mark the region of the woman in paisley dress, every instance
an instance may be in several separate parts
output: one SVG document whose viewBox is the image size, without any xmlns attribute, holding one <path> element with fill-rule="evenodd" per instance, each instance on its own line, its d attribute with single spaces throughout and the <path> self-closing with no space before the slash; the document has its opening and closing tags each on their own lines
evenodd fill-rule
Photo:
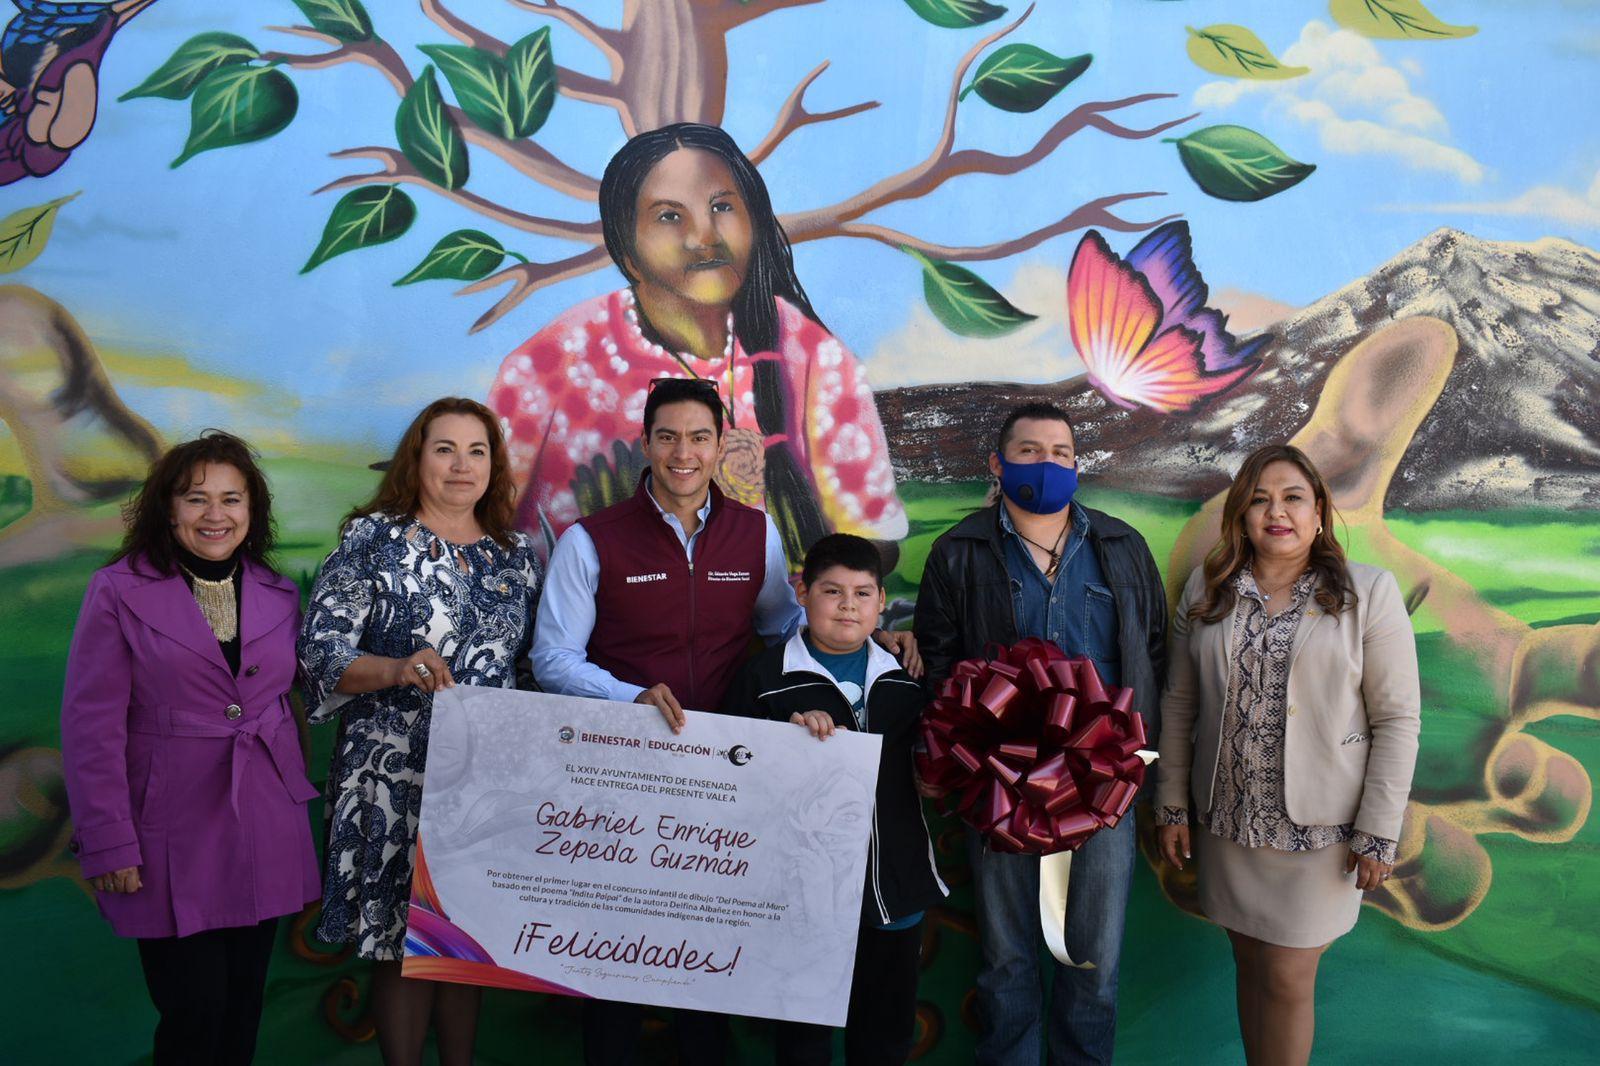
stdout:
<svg viewBox="0 0 1600 1066">
<path fill-rule="evenodd" d="M 1308 1062 L 1313 1044 L 1315 978 L 1321 955 L 1331 942 L 1355 926 L 1364 892 L 1381 891 L 1393 871 L 1417 750 L 1421 706 L 1415 644 L 1409 617 L 1395 577 L 1386 570 L 1348 561 L 1333 529 L 1335 519 L 1324 480 L 1301 450 L 1284 445 L 1261 448 L 1246 460 L 1222 504 L 1221 539 L 1187 583 L 1175 615 L 1158 759 L 1161 855 L 1181 870 L 1195 851 L 1202 911 L 1230 935 L 1237 969 L 1237 1005 L 1246 1058 L 1251 1065 L 1292 1066 Z"/>
<path fill-rule="evenodd" d="M 474 987 L 403 978 L 400 974 L 433 692 L 457 683 L 513 688 L 519 662 L 528 652 L 543 570 L 527 536 L 513 529 L 515 491 L 498 422 L 481 403 L 448 397 L 428 405 L 406 430 L 374 498 L 346 517 L 340 543 L 318 574 L 298 644 L 313 723 L 337 718 L 341 730 L 328 778 L 328 825 L 320 938 L 355 945 L 359 956 L 373 960 L 372 1006 L 382 1056 L 388 1065 L 419 1063 L 431 1019 L 442 1064 L 471 1063 L 481 993 Z"/>
<path fill-rule="evenodd" d="M 861 362 L 823 325 L 795 272 L 790 246 L 757 168 L 722 128 L 696 123 L 679 123 L 638 134 L 618 151 L 606 168 L 598 196 L 606 248 L 630 286 L 569 308 L 506 358 L 487 400 L 505 425 L 513 470 L 521 490 L 519 527 L 558 535 L 580 517 L 631 495 L 646 464 L 636 442 L 650 383 L 665 376 L 714 380 L 725 400 L 726 447 L 715 478 L 728 497 L 771 513 L 795 567 L 813 542 L 827 532 L 846 532 L 877 541 L 890 567 L 908 527 L 873 395 Z"/>
</svg>

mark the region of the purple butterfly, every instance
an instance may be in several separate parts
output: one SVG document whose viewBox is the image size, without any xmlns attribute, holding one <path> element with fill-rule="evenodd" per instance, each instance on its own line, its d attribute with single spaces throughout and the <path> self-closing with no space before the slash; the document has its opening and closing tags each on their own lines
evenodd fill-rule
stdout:
<svg viewBox="0 0 1600 1066">
<path fill-rule="evenodd" d="M 1259 363 L 1261 350 L 1273 339 L 1267 334 L 1242 343 L 1226 330 L 1226 315 L 1205 305 L 1209 290 L 1193 262 L 1191 239 L 1186 221 L 1165 223 L 1142 239 L 1125 260 L 1115 255 L 1098 232 L 1088 231 L 1075 253 L 1067 284 L 1071 334 L 1094 384 L 1107 398 L 1124 407 L 1144 406 L 1167 413 L 1188 409 L 1244 379 Z"/>
</svg>

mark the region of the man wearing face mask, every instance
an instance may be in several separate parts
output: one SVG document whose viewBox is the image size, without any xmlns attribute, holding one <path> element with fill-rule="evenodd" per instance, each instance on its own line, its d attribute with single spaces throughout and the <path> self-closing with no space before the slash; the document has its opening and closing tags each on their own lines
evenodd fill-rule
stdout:
<svg viewBox="0 0 1600 1066">
<path fill-rule="evenodd" d="M 915 630 L 929 681 L 936 687 L 962 659 L 979 657 L 990 644 L 1010 645 L 1029 637 L 1046 638 L 1070 654 L 1092 658 L 1106 684 L 1131 686 L 1152 739 L 1158 732 L 1157 712 L 1165 673 L 1166 598 L 1158 569 L 1144 540 L 1129 524 L 1073 501 L 1078 479 L 1076 442 L 1067 412 L 1049 403 L 1030 403 L 1013 410 L 1004 421 L 989 466 L 1000 487 L 998 500 L 960 521 L 935 542 L 926 561 L 916 608 Z M 975 1060 L 982 1064 L 1038 1064 L 1042 1037 L 1050 1066 L 1113 1061 L 1118 966 L 1126 905 L 1135 854 L 1135 820 L 1131 816 L 1091 838 L 1073 857 L 1065 927 L 1067 954 L 1093 968 L 1069 967 L 1053 960 L 1043 1023 L 1038 966 L 1041 938 L 1038 857 L 990 851 L 973 831 L 968 842 L 976 892 L 982 961 L 976 987 L 983 1020 Z"/>
</svg>

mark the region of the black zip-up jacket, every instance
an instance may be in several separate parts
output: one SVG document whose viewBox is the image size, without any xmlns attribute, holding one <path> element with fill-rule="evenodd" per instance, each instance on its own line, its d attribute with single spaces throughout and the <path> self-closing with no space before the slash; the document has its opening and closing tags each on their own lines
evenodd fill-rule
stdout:
<svg viewBox="0 0 1600 1066">
<path fill-rule="evenodd" d="M 958 661 L 985 656 L 989 644 L 1013 645 L 1022 637 L 1043 634 L 1018 634 L 999 512 L 999 502 L 969 515 L 935 540 L 926 562 L 915 609 L 914 628 L 928 683 L 936 690 Z M 1116 606 L 1122 683 L 1135 689 L 1133 708 L 1143 716 L 1152 750 L 1159 734 L 1159 706 L 1166 673 L 1167 599 L 1158 568 L 1142 536 L 1127 524 L 1103 512 L 1084 507 L 1091 522 L 1088 537 Z"/>
<path fill-rule="evenodd" d="M 891 655 L 869 639 L 865 705 L 867 731 L 883 737 L 863 900 L 863 924 L 887 924 L 939 904 L 948 893 L 935 867 L 933 848 L 913 779 L 913 746 L 926 698 L 922 686 L 902 670 Z M 724 703 L 723 713 L 785 721 L 794 713 L 825 710 L 839 727 L 856 728 L 850 703 L 827 670 L 811 655 L 799 633 L 784 644 L 765 649 L 741 668 Z"/>
</svg>

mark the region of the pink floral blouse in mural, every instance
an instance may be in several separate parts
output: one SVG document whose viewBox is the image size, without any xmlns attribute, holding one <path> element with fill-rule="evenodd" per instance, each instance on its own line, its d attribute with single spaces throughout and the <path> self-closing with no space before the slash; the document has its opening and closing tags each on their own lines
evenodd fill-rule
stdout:
<svg viewBox="0 0 1600 1066">
<path fill-rule="evenodd" d="M 522 490 L 518 524 L 536 530 L 541 510 L 556 535 L 598 505 L 632 493 L 642 462 L 638 442 L 649 383 L 656 378 L 696 376 L 716 381 L 730 417 L 726 454 L 716 480 L 732 498 L 764 508 L 764 448 L 782 438 L 790 442 L 832 529 L 876 539 L 899 540 L 907 534 L 907 517 L 896 490 L 887 444 L 871 391 L 859 360 L 825 329 L 779 298 L 780 351 L 750 355 L 734 339 L 721 359 L 707 360 L 654 345 L 641 331 L 632 293 L 626 289 L 577 304 L 506 357 L 490 393 L 489 405 L 503 421 L 513 473 Z M 764 437 L 757 427 L 752 383 L 754 364 L 761 359 L 782 360 L 786 423 L 782 437 Z"/>
</svg>

